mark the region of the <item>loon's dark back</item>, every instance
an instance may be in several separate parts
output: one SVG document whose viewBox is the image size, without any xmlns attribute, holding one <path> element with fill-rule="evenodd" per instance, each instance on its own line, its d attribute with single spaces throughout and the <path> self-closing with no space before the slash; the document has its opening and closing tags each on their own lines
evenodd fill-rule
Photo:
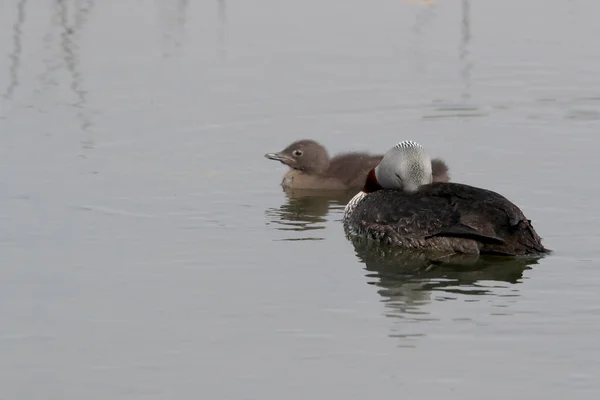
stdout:
<svg viewBox="0 0 600 400">
<path fill-rule="evenodd" d="M 382 190 L 370 193 L 360 202 L 346 221 L 346 225 L 355 233 L 367 236 L 379 241 L 408 248 L 428 249 L 451 252 L 512 255 L 534 254 L 547 252 L 531 223 L 517 206 L 501 195 L 492 191 L 458 183 L 434 183 L 420 187 L 418 191 L 411 193 L 395 190 Z"/>
</svg>

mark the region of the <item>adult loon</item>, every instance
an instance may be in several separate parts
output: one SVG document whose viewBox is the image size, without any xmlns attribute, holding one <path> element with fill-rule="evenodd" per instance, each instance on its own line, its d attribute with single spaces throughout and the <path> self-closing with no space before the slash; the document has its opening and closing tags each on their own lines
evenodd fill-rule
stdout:
<svg viewBox="0 0 600 400">
<path fill-rule="evenodd" d="M 432 183 L 432 171 L 430 159 L 422 146 L 414 141 L 403 141 L 388 151 L 378 165 L 369 171 L 363 189 L 347 204 L 344 214 L 344 223 L 347 234 L 365 236 L 377 241 L 409 249 L 432 250 L 441 252 L 507 255 L 510 256 L 550 252 L 542 244 L 530 221 L 517 206 L 496 192 L 459 183 Z"/>
<path fill-rule="evenodd" d="M 336 190 L 361 189 L 369 171 L 377 166 L 384 155 L 373 155 L 361 152 L 355 152 L 343 153 L 330 158 L 326 149 L 319 142 L 304 139 L 294 142 L 278 153 L 269 153 L 264 155 L 267 159 L 279 161 L 291 168 L 284 176 L 280 185 L 287 189 L 327 189 Z M 448 182 L 450 179 L 447 166 L 442 159 L 432 159 L 431 164 L 434 182 Z"/>
</svg>

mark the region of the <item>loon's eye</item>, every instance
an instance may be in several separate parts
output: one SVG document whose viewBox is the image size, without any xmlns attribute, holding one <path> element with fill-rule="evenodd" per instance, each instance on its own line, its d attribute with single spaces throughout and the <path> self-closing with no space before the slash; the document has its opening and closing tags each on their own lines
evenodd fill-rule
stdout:
<svg viewBox="0 0 600 400">
<path fill-rule="evenodd" d="M 292 153 L 296 156 L 299 157 L 303 155 L 303 151 L 301 150 L 296 150 Z"/>
</svg>

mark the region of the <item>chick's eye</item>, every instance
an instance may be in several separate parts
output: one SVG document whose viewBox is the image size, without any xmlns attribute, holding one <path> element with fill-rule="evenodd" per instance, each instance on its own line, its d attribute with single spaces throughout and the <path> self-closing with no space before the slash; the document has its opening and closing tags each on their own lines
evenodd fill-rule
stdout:
<svg viewBox="0 0 600 400">
<path fill-rule="evenodd" d="M 303 152 L 300 150 L 296 150 L 292 153 L 296 156 L 299 157 L 303 155 Z"/>
</svg>

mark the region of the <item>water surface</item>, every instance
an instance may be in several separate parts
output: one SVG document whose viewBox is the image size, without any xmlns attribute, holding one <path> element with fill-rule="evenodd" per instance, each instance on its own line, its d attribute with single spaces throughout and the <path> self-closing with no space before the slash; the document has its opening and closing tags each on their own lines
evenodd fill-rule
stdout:
<svg viewBox="0 0 600 400">
<path fill-rule="evenodd" d="M 600 327 L 600 219 L 596 210 L 600 106 L 599 4 L 582 0 L 432 1 L 406 0 L 348 1 L 222 0 L 157 2 L 8 0 L 0 3 L 0 269 L 0 398 L 112 399 L 163 398 L 272 399 L 403 397 L 410 398 L 503 399 L 507 398 L 596 399 L 600 393 L 597 331 Z M 333 153 L 353 149 L 382 153 L 400 140 L 415 139 L 449 163 L 453 180 L 497 190 L 521 206 L 555 254 L 540 260 L 466 260 L 458 266 L 425 270 L 401 253 L 346 239 L 340 222 L 346 198 L 284 193 L 278 185 L 286 168 L 262 156 L 303 137 L 318 139 Z"/>
</svg>

